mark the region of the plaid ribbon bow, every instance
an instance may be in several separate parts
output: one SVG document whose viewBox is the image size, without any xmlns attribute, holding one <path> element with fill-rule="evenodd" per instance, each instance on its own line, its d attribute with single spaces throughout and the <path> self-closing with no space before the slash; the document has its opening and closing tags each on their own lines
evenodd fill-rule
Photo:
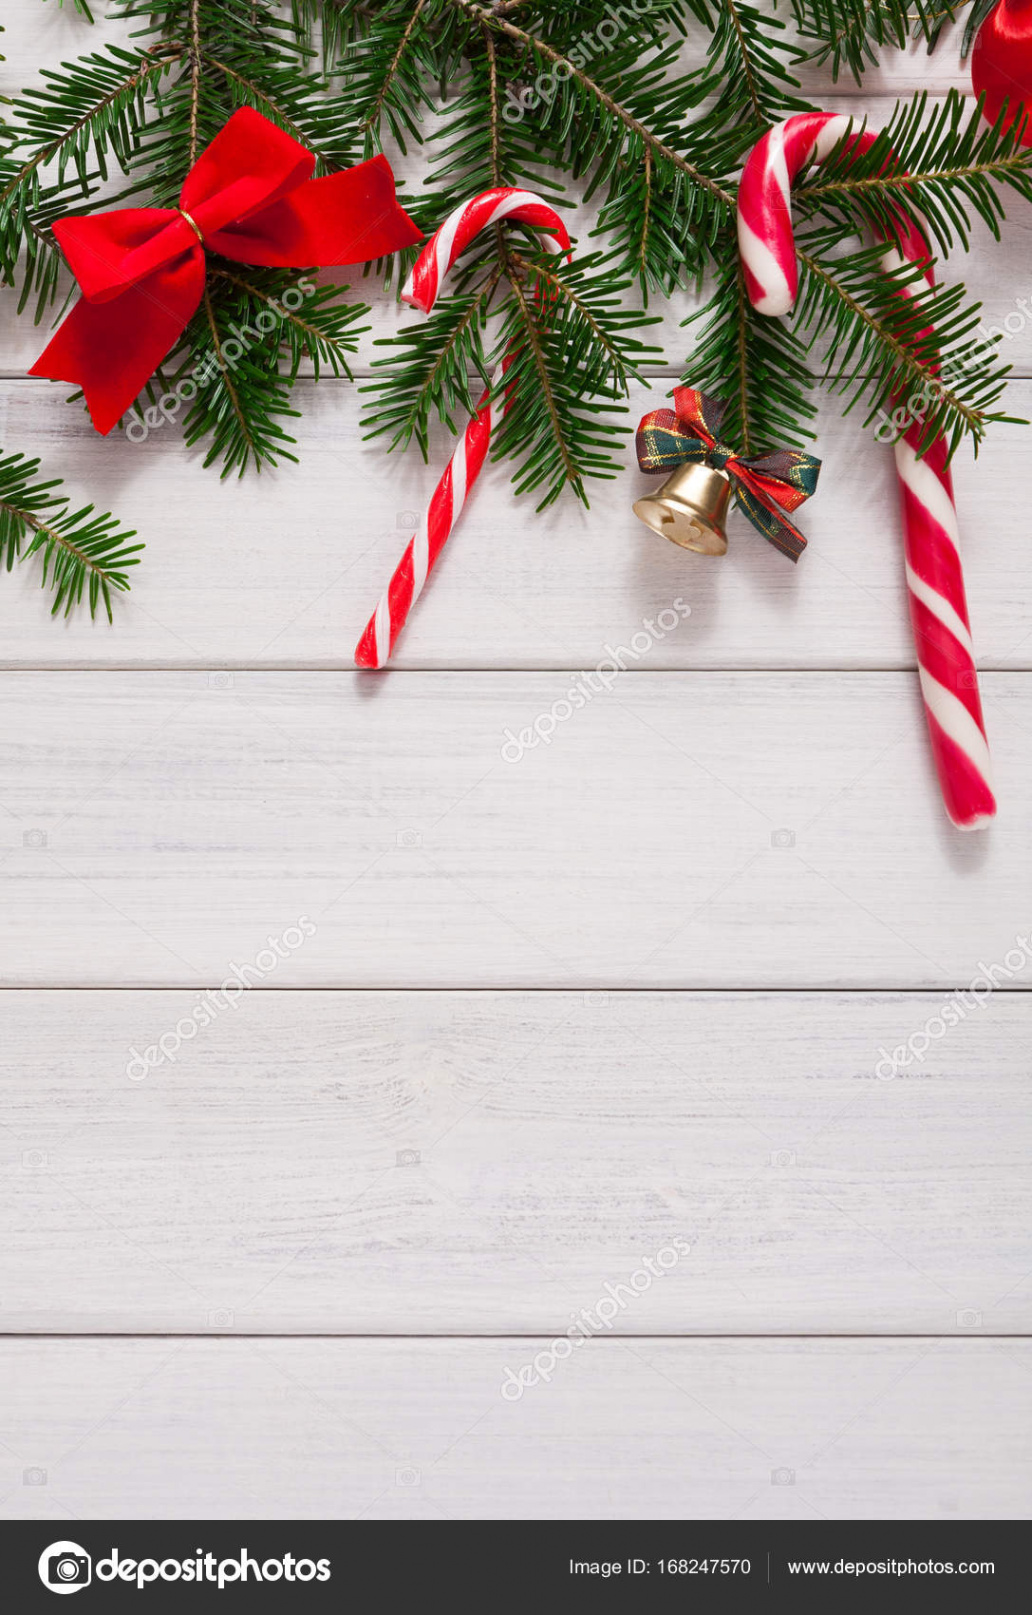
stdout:
<svg viewBox="0 0 1032 1615">
<path fill-rule="evenodd" d="M 793 512 L 815 492 L 821 461 L 805 452 L 785 449 L 761 456 L 740 456 L 719 440 L 727 405 L 692 388 L 677 388 L 674 394 L 675 410 L 661 409 L 644 416 L 636 433 L 636 451 L 641 471 L 658 475 L 686 462 L 704 464 L 728 473 L 738 505 L 761 534 L 793 561 L 797 561 L 808 541 L 782 512 Z"/>
</svg>

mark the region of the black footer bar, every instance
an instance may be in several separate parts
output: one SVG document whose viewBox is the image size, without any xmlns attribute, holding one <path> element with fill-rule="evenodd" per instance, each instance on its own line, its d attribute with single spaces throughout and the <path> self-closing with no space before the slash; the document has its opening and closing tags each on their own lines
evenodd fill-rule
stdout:
<svg viewBox="0 0 1032 1615">
<path fill-rule="evenodd" d="M 370 1607 L 370 1600 L 393 1611 L 447 1600 L 449 1613 L 522 1602 L 529 1615 L 552 1609 L 606 1611 L 827 1609 L 829 1601 L 885 1612 L 912 1608 L 921 1594 L 953 1592 L 945 1607 L 996 1607 L 1024 1590 L 1030 1527 L 1021 1521 L 456 1521 L 445 1519 L 357 1521 L 74 1521 L 56 1518 L 49 1522 L 0 1522 L 4 1586 L 11 1610 L 60 1610 L 53 1598 L 78 1598 L 65 1615 L 88 1615 L 95 1610 L 297 1611 Z"/>
</svg>

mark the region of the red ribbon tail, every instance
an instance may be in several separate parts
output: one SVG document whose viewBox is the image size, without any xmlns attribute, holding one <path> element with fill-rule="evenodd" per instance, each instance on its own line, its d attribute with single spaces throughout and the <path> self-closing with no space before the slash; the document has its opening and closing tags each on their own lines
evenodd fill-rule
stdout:
<svg viewBox="0 0 1032 1615">
<path fill-rule="evenodd" d="M 80 299 L 28 374 L 71 383 L 82 388 L 94 427 L 106 436 L 132 404 L 154 372 L 180 338 L 204 291 L 204 258 L 198 254 L 185 261 L 181 269 L 153 276 L 107 303 L 93 303 Z"/>
</svg>

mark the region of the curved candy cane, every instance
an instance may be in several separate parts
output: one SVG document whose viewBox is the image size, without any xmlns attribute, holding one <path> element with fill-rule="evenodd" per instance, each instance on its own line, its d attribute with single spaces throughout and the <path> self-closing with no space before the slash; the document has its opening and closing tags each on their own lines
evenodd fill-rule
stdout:
<svg viewBox="0 0 1032 1615">
<path fill-rule="evenodd" d="M 973 830 L 993 819 L 996 808 L 958 545 L 957 521 L 945 438 L 939 435 L 920 459 L 921 423 L 915 420 L 894 447 L 904 515 L 906 578 L 922 695 L 933 752 L 947 813 L 957 827 Z M 798 277 L 790 203 L 790 185 L 807 162 L 824 160 L 850 130 L 852 120 L 840 114 L 809 113 L 791 117 L 772 129 L 756 144 L 745 165 L 738 194 L 738 239 L 747 289 L 754 307 L 770 316 L 788 313 L 796 297 Z M 882 238 L 890 245 L 882 260 L 888 270 L 904 262 L 924 264 L 925 281 L 934 286 L 928 240 L 910 211 L 900 208 Z M 864 130 L 853 137 L 848 148 L 857 155 L 869 149 L 878 136 Z"/>
<path fill-rule="evenodd" d="M 413 536 L 355 650 L 355 662 L 362 668 L 382 668 L 390 657 L 402 629 L 459 516 L 487 456 L 496 413 L 490 387 L 485 390 Z M 507 217 L 552 233 L 543 237 L 550 250 L 569 252 L 571 242 L 561 217 L 539 197 L 528 191 L 500 187 L 486 191 L 454 210 L 424 248 L 402 290 L 402 300 L 428 313 L 433 309 L 446 273 L 479 232 Z"/>
</svg>

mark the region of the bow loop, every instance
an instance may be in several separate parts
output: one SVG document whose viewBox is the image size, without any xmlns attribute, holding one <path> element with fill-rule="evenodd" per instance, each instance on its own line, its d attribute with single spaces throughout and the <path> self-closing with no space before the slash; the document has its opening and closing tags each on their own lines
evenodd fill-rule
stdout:
<svg viewBox="0 0 1032 1615">
<path fill-rule="evenodd" d="M 726 413 L 726 404 L 692 388 L 677 388 L 674 395 L 675 410 L 660 409 L 642 418 L 635 440 L 640 469 L 647 474 L 662 474 L 683 463 L 705 464 L 725 472 L 730 478 L 738 505 L 759 532 L 795 562 L 808 542 L 784 513 L 793 511 L 815 492 L 821 461 L 805 452 L 786 449 L 759 456 L 741 456 L 719 438 Z"/>
<path fill-rule="evenodd" d="M 314 180 L 315 156 L 253 109 L 240 108 L 201 154 L 183 182 L 179 208 L 136 208 L 57 220 L 53 230 L 83 295 L 29 373 L 82 386 L 96 430 L 108 433 L 178 341 L 202 298 L 205 279 L 205 248 L 239 262 L 268 267 L 325 267 L 370 261 L 421 240 L 421 233 L 397 202 L 391 165 L 381 156 L 342 172 Z"/>
</svg>

